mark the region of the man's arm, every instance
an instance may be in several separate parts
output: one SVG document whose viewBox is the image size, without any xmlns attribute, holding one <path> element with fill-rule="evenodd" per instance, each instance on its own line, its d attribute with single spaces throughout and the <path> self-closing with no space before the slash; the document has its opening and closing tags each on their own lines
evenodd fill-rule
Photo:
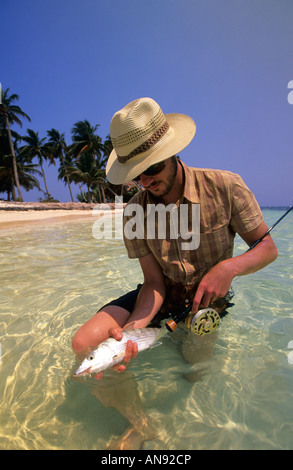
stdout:
<svg viewBox="0 0 293 470">
<path fill-rule="evenodd" d="M 126 327 L 130 325 L 134 328 L 142 328 L 147 326 L 152 319 L 159 311 L 164 301 L 166 289 L 161 267 L 155 258 L 152 254 L 149 254 L 139 259 L 144 277 L 144 282 L 139 294 L 133 313 L 129 318 L 125 326 Z"/>
<path fill-rule="evenodd" d="M 152 254 L 149 254 L 139 259 L 144 277 L 144 282 L 135 305 L 133 313 L 131 314 L 123 328 L 142 328 L 147 326 L 152 319 L 159 311 L 164 301 L 166 291 L 165 284 L 161 267 Z M 127 363 L 137 355 L 138 350 L 137 343 L 128 340 L 126 347 L 125 355 L 123 362 Z M 110 335 L 114 337 L 117 340 L 121 340 L 123 333 L 123 329 L 122 331 L 115 328 L 110 331 Z M 113 367 L 120 371 L 125 370 L 125 365 L 120 365 Z"/>
<path fill-rule="evenodd" d="M 278 256 L 278 252 L 274 242 L 270 235 L 267 235 L 258 245 L 250 251 L 235 257 L 223 261 L 214 266 L 202 279 L 197 289 L 193 304 L 193 312 L 197 312 L 199 307 L 207 307 L 217 298 L 224 297 L 230 288 L 233 278 L 237 276 L 249 274 L 257 271 L 263 268 L 275 260 Z M 239 234 L 244 241 L 250 246 L 265 234 L 268 228 L 264 221 L 256 229 L 246 233 Z"/>
</svg>

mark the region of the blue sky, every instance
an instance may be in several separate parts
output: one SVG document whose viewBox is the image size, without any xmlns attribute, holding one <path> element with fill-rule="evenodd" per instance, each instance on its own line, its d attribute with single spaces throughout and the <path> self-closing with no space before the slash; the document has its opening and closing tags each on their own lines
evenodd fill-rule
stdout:
<svg viewBox="0 0 293 470">
<path fill-rule="evenodd" d="M 165 113 L 178 112 L 190 115 L 197 123 L 197 132 L 193 141 L 181 154 L 182 160 L 191 166 L 226 169 L 239 173 L 255 194 L 261 205 L 286 205 L 293 202 L 293 159 L 292 154 L 293 132 L 293 105 L 289 103 L 289 82 L 293 80 L 293 0 L 82 0 L 2 0 L 0 8 L 1 21 L 0 40 L 1 47 L 0 80 L 3 87 L 20 96 L 19 105 L 31 117 L 31 122 L 24 121 L 23 128 L 13 127 L 24 136 L 28 127 L 38 131 L 41 137 L 46 137 L 46 131 L 53 127 L 65 133 L 67 144 L 71 143 L 71 127 L 79 120 L 88 119 L 92 125 L 99 124 L 98 134 L 103 138 L 108 134 L 111 117 L 119 109 L 135 98 L 149 96 L 157 101 Z M 51 166 L 47 169 L 48 187 L 52 195 L 61 201 L 69 200 L 69 192 L 62 182 L 57 182 L 57 169 Z M 37 191 L 23 192 L 25 200 L 36 200 L 43 195 Z"/>
</svg>

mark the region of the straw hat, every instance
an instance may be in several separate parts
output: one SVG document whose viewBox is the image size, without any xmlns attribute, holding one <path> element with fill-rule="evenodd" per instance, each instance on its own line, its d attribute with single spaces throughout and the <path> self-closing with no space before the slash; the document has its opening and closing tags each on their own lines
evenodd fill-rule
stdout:
<svg viewBox="0 0 293 470">
<path fill-rule="evenodd" d="M 112 184 L 123 184 L 133 179 L 142 173 L 149 167 L 154 164 L 162 161 L 182 151 L 191 141 L 195 135 L 196 127 L 194 122 L 189 116 L 182 114 L 168 114 L 164 115 L 158 104 L 152 98 L 141 98 L 131 102 L 113 116 L 110 127 L 110 134 L 112 142 L 114 148 L 109 157 L 106 168 L 106 173 L 109 180 Z"/>
</svg>

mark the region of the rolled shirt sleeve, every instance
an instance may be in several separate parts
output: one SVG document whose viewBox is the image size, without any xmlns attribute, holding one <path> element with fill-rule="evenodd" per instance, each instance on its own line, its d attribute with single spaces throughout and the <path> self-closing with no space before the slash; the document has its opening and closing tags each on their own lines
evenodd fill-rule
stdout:
<svg viewBox="0 0 293 470">
<path fill-rule="evenodd" d="M 232 186 L 232 195 L 231 218 L 230 224 L 235 233 L 245 233 L 255 229 L 263 222 L 263 215 L 254 195 L 247 186 L 239 175 L 234 175 L 234 180 Z"/>
</svg>

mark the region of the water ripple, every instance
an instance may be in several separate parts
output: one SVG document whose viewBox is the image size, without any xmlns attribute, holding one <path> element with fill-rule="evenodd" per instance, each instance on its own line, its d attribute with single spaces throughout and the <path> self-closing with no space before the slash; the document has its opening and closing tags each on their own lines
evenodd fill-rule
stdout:
<svg viewBox="0 0 293 470">
<path fill-rule="evenodd" d="M 127 420 L 111 407 L 104 407 L 84 382 L 71 379 L 76 363 L 71 350 L 71 339 L 77 329 L 107 301 L 135 287 L 142 277 L 138 263 L 128 259 L 121 241 L 108 242 L 92 238 L 90 221 L 68 225 L 60 224 L 15 231 L 11 234 L 1 235 L 0 264 L 0 328 L 2 355 L 0 366 L 0 445 L 1 449 L 105 449 L 114 436 L 119 436 L 128 426 Z M 145 444 L 145 449 L 291 449 L 293 444 L 291 419 L 292 409 L 293 368 L 288 361 L 288 342 L 293 340 L 292 309 L 293 300 L 292 281 L 292 227 L 288 224 L 277 240 L 280 256 L 274 264 L 251 276 L 239 278 L 235 283 L 235 305 L 220 327 L 213 356 L 203 364 L 197 382 L 191 382 L 186 379 L 188 373 L 197 369 L 184 361 L 180 351 L 186 334 L 178 329 L 174 335 L 163 340 L 161 345 L 139 355 L 129 368 L 136 378 L 139 396 L 144 407 L 156 425 L 157 438 Z M 269 226 L 278 215 L 276 211 L 266 213 Z M 243 248 L 240 240 L 236 244 L 236 252 L 242 252 Z"/>
</svg>

